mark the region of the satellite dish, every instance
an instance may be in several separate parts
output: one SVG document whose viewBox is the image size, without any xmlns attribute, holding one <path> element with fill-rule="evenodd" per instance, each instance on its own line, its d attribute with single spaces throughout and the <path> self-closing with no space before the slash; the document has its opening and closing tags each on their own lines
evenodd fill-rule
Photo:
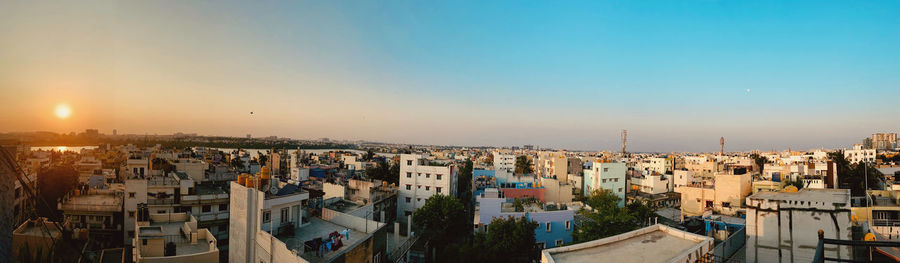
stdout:
<svg viewBox="0 0 900 263">
<path fill-rule="evenodd" d="M 269 190 L 270 193 L 274 195 L 275 194 L 279 191 L 278 190 L 276 187 L 272 186 L 271 186 Z"/>
</svg>

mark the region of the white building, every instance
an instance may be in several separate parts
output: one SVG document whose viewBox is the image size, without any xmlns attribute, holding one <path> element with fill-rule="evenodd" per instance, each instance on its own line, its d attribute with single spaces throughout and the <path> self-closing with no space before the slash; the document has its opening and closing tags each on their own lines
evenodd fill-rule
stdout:
<svg viewBox="0 0 900 263">
<path fill-rule="evenodd" d="M 844 153 L 845 157 L 849 162 L 854 163 L 863 162 L 870 163 L 874 163 L 876 159 L 876 149 L 855 149 L 853 150 L 845 150 Z"/>
<path fill-rule="evenodd" d="M 631 180 L 632 190 L 636 190 L 644 193 L 653 194 L 658 194 L 665 193 L 670 191 L 672 186 L 671 181 L 665 176 L 661 174 L 652 174 L 648 175 L 643 175 L 640 177 L 632 177 Z"/>
<path fill-rule="evenodd" d="M 823 230 L 825 238 L 845 240 L 852 240 L 850 192 L 848 189 L 804 189 L 796 193 L 778 192 L 759 192 L 746 198 L 746 233 L 747 237 L 746 250 L 746 262 L 810 262 L 815 255 L 818 242 L 818 231 Z M 825 245 L 825 257 L 845 259 L 853 259 L 850 246 Z"/>
<path fill-rule="evenodd" d="M 423 156 L 414 154 L 402 154 L 400 162 L 400 173 L 397 218 L 405 218 L 418 208 L 422 207 L 427 199 L 433 195 L 438 194 L 456 196 L 457 174 L 457 168 L 452 164 L 440 166 L 432 166 L 426 164 L 426 160 Z"/>
<path fill-rule="evenodd" d="M 216 237 L 205 228 L 198 228 L 196 218 L 185 213 L 167 213 L 165 214 L 150 214 L 146 217 L 147 221 L 139 221 L 136 226 L 137 236 L 130 241 L 133 252 L 133 261 L 137 263 L 163 263 L 173 262 L 196 263 L 212 263 L 219 262 L 219 252 Z M 174 250 L 168 251 L 166 246 L 170 243 L 174 244 Z"/>
<path fill-rule="evenodd" d="M 673 179 L 675 188 L 682 186 L 689 186 L 698 184 L 702 182 L 701 178 L 695 175 L 694 171 L 682 170 L 674 170 L 673 173 Z"/>
<path fill-rule="evenodd" d="M 593 191 L 603 189 L 610 191 L 620 198 L 620 206 L 624 206 L 626 198 L 626 179 L 625 175 L 626 171 L 626 167 L 625 163 L 616 163 L 590 162 L 584 170 L 584 196 L 590 196 Z"/>
</svg>

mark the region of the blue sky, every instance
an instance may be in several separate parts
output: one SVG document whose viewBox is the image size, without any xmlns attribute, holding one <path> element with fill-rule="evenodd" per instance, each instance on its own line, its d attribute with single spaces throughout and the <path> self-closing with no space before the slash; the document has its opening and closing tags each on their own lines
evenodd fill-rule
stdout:
<svg viewBox="0 0 900 263">
<path fill-rule="evenodd" d="M 0 2 L 0 32 L 10 37 L 0 55 L 8 57 L 0 81 L 8 92 L 26 100 L 0 99 L 3 109 L 24 111 L 32 114 L 0 117 L 21 130 L 70 131 L 93 127 L 131 133 L 191 132 L 230 135 L 274 135 L 301 138 L 324 137 L 429 144 L 480 145 L 534 145 L 581 150 L 618 150 L 620 130 L 629 129 L 631 149 L 638 151 L 715 151 L 722 135 L 731 150 L 845 147 L 874 132 L 900 129 L 897 104 L 900 79 L 900 2 L 892 1 L 326 1 L 205 2 L 201 1 L 99 2 L 85 4 L 16 2 Z M 59 100 L 74 105 L 73 119 L 65 122 L 40 119 Z"/>
</svg>

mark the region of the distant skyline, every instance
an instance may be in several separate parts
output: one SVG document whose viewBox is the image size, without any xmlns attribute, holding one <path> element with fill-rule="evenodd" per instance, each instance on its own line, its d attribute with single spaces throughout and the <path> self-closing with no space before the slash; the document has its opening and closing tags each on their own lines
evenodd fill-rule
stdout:
<svg viewBox="0 0 900 263">
<path fill-rule="evenodd" d="M 719 137 L 726 138 L 726 151 L 828 148 L 847 148 L 873 133 L 900 131 L 900 86 L 900 1 L 702 1 L 582 1 L 560 2 L 393 1 L 383 2 L 335 1 L 268 2 L 168 1 L 0 2 L 0 111 L 1 132 L 40 131 L 68 132 L 96 128 L 105 133 L 168 134 L 178 132 L 241 137 L 245 135 L 360 140 L 415 144 L 476 146 L 534 145 L 561 149 L 618 151 L 621 129 L 629 130 L 629 150 L 642 152 L 717 151 Z M 69 106 L 71 112 L 59 112 L 61 103 Z"/>
</svg>

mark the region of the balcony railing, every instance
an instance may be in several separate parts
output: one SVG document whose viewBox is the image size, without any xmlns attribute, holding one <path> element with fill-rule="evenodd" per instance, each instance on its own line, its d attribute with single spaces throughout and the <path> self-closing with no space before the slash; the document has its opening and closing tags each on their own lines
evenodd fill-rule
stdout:
<svg viewBox="0 0 900 263">
<path fill-rule="evenodd" d="M 147 201 L 149 205 L 172 205 L 175 203 L 174 199 L 165 198 L 163 199 L 148 199 Z"/>
</svg>

